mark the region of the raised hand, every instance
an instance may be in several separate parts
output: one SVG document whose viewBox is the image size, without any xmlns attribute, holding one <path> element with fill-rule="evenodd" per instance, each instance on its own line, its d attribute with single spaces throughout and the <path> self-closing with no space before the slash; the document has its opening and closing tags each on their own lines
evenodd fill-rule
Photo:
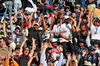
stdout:
<svg viewBox="0 0 100 66">
<path fill-rule="evenodd" d="M 82 52 L 82 56 L 85 56 L 86 52 L 86 50 L 83 50 Z"/>
<path fill-rule="evenodd" d="M 27 41 L 29 39 L 26 37 L 24 37 L 24 40 Z"/>
<path fill-rule="evenodd" d="M 32 38 L 32 40 L 34 43 L 36 39 Z"/>
<path fill-rule="evenodd" d="M 72 59 L 71 58 L 71 54 L 70 52 L 67 56 L 68 60 Z"/>
<path fill-rule="evenodd" d="M 72 58 L 74 60 L 76 60 L 76 57 L 73 53 Z"/>
</svg>

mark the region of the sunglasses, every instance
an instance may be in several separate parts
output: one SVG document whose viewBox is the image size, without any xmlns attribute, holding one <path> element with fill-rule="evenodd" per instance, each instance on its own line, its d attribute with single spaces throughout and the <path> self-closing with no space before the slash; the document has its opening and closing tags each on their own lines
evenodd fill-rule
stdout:
<svg viewBox="0 0 100 66">
<path fill-rule="evenodd" d="M 94 51 L 96 50 L 92 50 L 90 51 Z"/>
<path fill-rule="evenodd" d="M 25 51 L 29 51 L 29 49 L 24 49 Z"/>
</svg>

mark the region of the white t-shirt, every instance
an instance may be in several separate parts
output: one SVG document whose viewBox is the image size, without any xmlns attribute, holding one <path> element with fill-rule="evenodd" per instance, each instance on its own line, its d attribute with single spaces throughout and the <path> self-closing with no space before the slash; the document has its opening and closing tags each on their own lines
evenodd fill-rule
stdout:
<svg viewBox="0 0 100 66">
<path fill-rule="evenodd" d="M 97 26 L 92 25 L 91 28 L 91 39 L 95 39 L 100 40 L 100 27 L 95 27 Z M 97 31 L 96 29 L 97 28 Z"/>
<path fill-rule="evenodd" d="M 65 24 L 65 23 L 61 25 L 60 30 L 66 31 L 68 32 L 62 33 L 62 34 L 67 37 L 70 37 L 68 36 L 72 35 L 71 28 L 71 24 Z M 69 41 L 62 38 L 60 38 L 60 42 L 67 42 Z"/>
</svg>

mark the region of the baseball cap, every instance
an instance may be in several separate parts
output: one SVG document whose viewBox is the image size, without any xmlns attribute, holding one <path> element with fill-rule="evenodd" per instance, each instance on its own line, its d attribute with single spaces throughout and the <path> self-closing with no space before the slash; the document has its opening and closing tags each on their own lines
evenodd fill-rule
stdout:
<svg viewBox="0 0 100 66">
<path fill-rule="evenodd" d="M 38 23 L 33 24 L 39 26 L 39 23 Z"/>
<path fill-rule="evenodd" d="M 65 8 L 69 8 L 70 10 L 70 6 L 66 6 Z"/>
<path fill-rule="evenodd" d="M 76 4 L 76 7 L 80 7 L 80 5 L 78 4 Z"/>
<path fill-rule="evenodd" d="M 51 42 L 55 42 L 59 41 L 55 38 L 51 39 Z"/>
<path fill-rule="evenodd" d="M 48 18 L 48 16 L 46 15 L 44 15 L 44 18 Z"/>
<path fill-rule="evenodd" d="M 80 42 L 85 43 L 84 39 L 78 39 L 78 44 Z"/>
<path fill-rule="evenodd" d="M 59 5 L 55 4 L 54 3 L 54 7 L 57 7 Z"/>
<path fill-rule="evenodd" d="M 84 27 L 82 27 L 81 30 L 86 31 L 86 28 Z"/>
<path fill-rule="evenodd" d="M 65 15 L 64 19 L 70 19 L 68 18 L 70 17 Z"/>
<path fill-rule="evenodd" d="M 28 24 L 26 23 L 24 23 L 23 26 L 28 26 Z"/>
<path fill-rule="evenodd" d="M 64 7 L 62 6 L 60 6 L 60 9 L 64 9 Z"/>
<path fill-rule="evenodd" d="M 95 47 L 94 46 L 90 46 L 89 49 L 90 50 L 95 50 Z"/>
<path fill-rule="evenodd" d="M 100 41 L 98 40 L 94 40 L 93 43 L 96 44 L 100 44 Z"/>
</svg>

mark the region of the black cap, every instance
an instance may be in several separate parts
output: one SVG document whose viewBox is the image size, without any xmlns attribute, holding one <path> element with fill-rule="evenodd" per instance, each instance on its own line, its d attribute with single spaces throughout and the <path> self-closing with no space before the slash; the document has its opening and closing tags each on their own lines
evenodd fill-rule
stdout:
<svg viewBox="0 0 100 66">
<path fill-rule="evenodd" d="M 52 49 L 53 48 L 49 47 L 48 46 L 47 51 Z"/>
<path fill-rule="evenodd" d="M 64 9 L 64 7 L 62 6 L 60 6 L 60 9 Z"/>
<path fill-rule="evenodd" d="M 56 4 L 54 4 L 54 7 L 58 7 L 58 5 Z"/>
<path fill-rule="evenodd" d="M 91 50 L 95 50 L 95 47 L 93 46 L 91 46 L 87 49 Z"/>
<path fill-rule="evenodd" d="M 95 40 L 94 39 L 93 44 L 100 44 L 100 41 L 99 40 Z"/>
<path fill-rule="evenodd" d="M 78 39 L 78 43 L 82 42 L 82 43 L 86 44 L 85 43 L 84 39 Z"/>
</svg>

